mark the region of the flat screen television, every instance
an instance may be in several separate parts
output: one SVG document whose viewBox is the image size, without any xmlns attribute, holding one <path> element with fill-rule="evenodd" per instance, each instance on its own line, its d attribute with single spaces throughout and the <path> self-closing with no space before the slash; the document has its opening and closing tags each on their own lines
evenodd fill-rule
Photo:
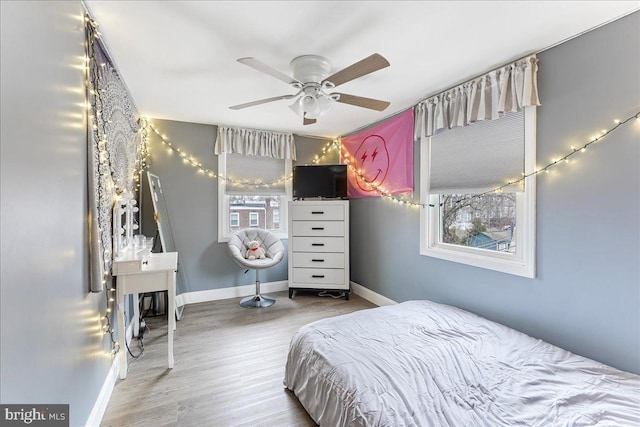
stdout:
<svg viewBox="0 0 640 427">
<path fill-rule="evenodd" d="M 346 165 L 318 165 L 306 166 L 295 166 L 293 169 L 293 199 L 299 199 L 312 198 L 343 199 L 347 199 L 347 172 Z"/>
</svg>

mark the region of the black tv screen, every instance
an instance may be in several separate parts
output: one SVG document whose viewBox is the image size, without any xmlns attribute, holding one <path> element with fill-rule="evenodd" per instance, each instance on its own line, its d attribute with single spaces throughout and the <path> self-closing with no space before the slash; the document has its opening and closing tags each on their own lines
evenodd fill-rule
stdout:
<svg viewBox="0 0 640 427">
<path fill-rule="evenodd" d="M 314 198 L 341 198 L 343 199 L 347 197 L 347 172 L 346 165 L 320 165 L 308 166 L 295 166 L 293 169 L 293 196 L 295 199 Z"/>
</svg>

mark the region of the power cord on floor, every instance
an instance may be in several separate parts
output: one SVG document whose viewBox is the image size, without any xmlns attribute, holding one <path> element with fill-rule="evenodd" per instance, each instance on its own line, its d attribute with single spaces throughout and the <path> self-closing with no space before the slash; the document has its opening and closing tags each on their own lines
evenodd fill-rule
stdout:
<svg viewBox="0 0 640 427">
<path fill-rule="evenodd" d="M 345 292 L 339 292 L 336 294 L 332 293 L 328 291 L 322 291 L 318 293 L 318 296 L 323 297 L 331 297 L 336 299 L 345 297 Z"/>
<path fill-rule="evenodd" d="M 132 358 L 137 359 L 141 357 L 144 353 L 144 343 L 143 341 L 145 332 L 150 330 L 146 324 L 145 318 L 149 310 L 153 309 L 153 298 L 152 303 L 147 311 L 145 312 L 142 311 L 144 303 L 144 293 L 141 299 L 140 297 L 138 302 L 139 306 L 139 316 L 138 323 L 139 327 L 138 336 L 136 337 L 140 351 L 137 355 L 134 355 L 125 339 L 125 342 L 128 353 L 130 354 Z"/>
<path fill-rule="evenodd" d="M 125 339 L 125 341 L 126 347 L 129 353 L 134 359 L 138 359 L 142 356 L 144 352 L 143 333 L 140 333 L 137 339 L 140 350 L 139 354 L 135 355 L 133 353 L 130 348 L 128 344 Z"/>
</svg>

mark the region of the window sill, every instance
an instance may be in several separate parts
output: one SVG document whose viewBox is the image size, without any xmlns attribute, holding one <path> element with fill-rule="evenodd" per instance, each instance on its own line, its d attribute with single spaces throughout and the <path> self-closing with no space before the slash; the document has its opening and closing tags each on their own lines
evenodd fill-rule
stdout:
<svg viewBox="0 0 640 427">
<path fill-rule="evenodd" d="M 227 235 L 223 236 L 220 236 L 218 239 L 218 243 L 228 243 L 228 242 L 230 239 L 231 235 Z M 272 233 L 281 240 L 288 240 L 288 235 L 285 233 Z"/>
<path fill-rule="evenodd" d="M 535 270 L 534 266 L 526 264 L 522 259 L 516 258 L 514 254 L 498 253 L 492 253 L 492 251 L 487 251 L 464 248 L 455 248 L 450 245 L 438 245 L 432 247 L 422 248 L 420 252 L 421 255 L 469 265 L 476 267 L 487 269 L 520 276 L 528 278 L 535 278 Z"/>
</svg>

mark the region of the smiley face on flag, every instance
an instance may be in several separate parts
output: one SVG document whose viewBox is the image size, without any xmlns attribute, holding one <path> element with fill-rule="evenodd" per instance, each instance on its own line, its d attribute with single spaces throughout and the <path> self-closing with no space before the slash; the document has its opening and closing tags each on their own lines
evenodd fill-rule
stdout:
<svg viewBox="0 0 640 427">
<path fill-rule="evenodd" d="M 398 194 L 411 193 L 413 189 L 413 110 L 408 110 L 388 120 L 359 133 L 346 136 L 341 138 L 343 157 L 343 162 L 351 164 L 347 171 L 347 193 L 349 198 L 380 197 L 380 189 L 387 194 Z"/>
<path fill-rule="evenodd" d="M 379 135 L 370 135 L 364 139 L 354 154 L 355 164 L 356 169 L 361 170 L 363 175 L 356 182 L 359 188 L 363 191 L 375 191 L 371 185 L 378 187 L 382 185 L 385 180 L 389 170 L 389 153 L 384 138 Z"/>
</svg>

